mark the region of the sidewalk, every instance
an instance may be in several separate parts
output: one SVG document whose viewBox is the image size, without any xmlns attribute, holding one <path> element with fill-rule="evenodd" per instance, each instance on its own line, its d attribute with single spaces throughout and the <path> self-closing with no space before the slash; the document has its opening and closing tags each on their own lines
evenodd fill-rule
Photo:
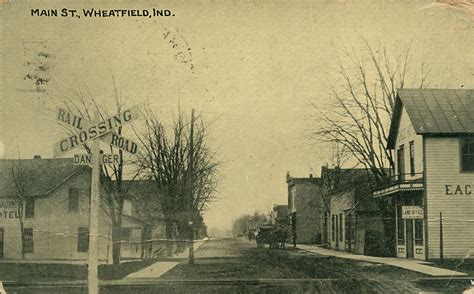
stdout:
<svg viewBox="0 0 474 294">
<path fill-rule="evenodd" d="M 298 244 L 296 248 L 306 251 L 326 256 L 331 256 L 348 259 L 368 262 L 384 264 L 419 272 L 434 277 L 442 277 L 467 276 L 467 274 L 461 272 L 429 266 L 430 263 L 425 261 L 420 260 L 399 258 L 385 257 L 377 257 L 353 254 L 348 252 L 322 248 L 314 245 L 308 245 Z"/>
<path fill-rule="evenodd" d="M 155 279 L 159 277 L 179 264 L 181 262 L 173 261 L 158 261 L 153 264 L 143 269 L 136 272 L 132 273 L 125 277 L 125 279 L 148 279 L 152 278 Z M 188 250 L 186 250 L 173 257 L 173 259 L 180 259 L 184 260 L 188 258 Z M 194 250 L 197 251 L 206 241 L 196 241 L 194 244 Z"/>
</svg>

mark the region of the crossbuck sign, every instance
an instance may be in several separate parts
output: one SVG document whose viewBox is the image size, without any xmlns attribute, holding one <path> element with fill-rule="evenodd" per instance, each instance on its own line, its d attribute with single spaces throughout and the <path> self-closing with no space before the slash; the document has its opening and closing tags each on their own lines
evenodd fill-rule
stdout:
<svg viewBox="0 0 474 294">
<path fill-rule="evenodd" d="M 101 138 L 102 141 L 113 146 L 134 154 L 138 152 L 138 145 L 130 140 L 112 132 L 114 129 L 132 122 L 138 118 L 139 112 L 138 107 L 136 106 L 96 123 L 93 123 L 83 118 L 77 116 L 63 109 L 59 109 L 57 119 L 66 124 L 73 126 L 78 132 L 67 137 L 56 143 L 54 146 L 53 156 L 56 157 L 84 144 L 88 143 L 97 138 Z"/>
<path fill-rule="evenodd" d="M 122 126 L 130 123 L 138 118 L 138 107 L 133 107 L 111 117 L 100 120 L 98 112 L 95 114 L 93 123 L 87 120 L 71 113 L 63 109 L 58 109 L 57 119 L 63 123 L 74 127 L 77 132 L 63 139 L 54 145 L 54 157 L 59 156 L 69 151 L 86 143 L 92 143 L 92 155 L 86 154 L 75 155 L 74 160 L 74 164 L 83 165 L 92 165 L 90 208 L 88 264 L 88 294 L 95 294 L 99 292 L 98 273 L 98 246 L 99 224 L 100 192 L 100 164 L 120 164 L 121 160 L 117 154 L 100 154 L 100 144 L 99 139 L 113 146 L 134 154 L 138 152 L 138 145 L 132 141 L 121 136 L 113 132 L 113 130 Z"/>
</svg>

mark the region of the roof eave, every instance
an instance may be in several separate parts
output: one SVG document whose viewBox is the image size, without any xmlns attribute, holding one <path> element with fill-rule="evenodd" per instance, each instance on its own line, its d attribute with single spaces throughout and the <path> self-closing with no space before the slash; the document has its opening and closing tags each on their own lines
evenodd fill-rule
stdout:
<svg viewBox="0 0 474 294">
<path fill-rule="evenodd" d="M 391 121 L 388 138 L 387 139 L 387 149 L 391 150 L 395 148 L 395 145 L 397 136 L 397 132 L 399 127 L 401 115 L 402 114 L 403 104 L 400 97 L 398 93 L 397 94 L 392 115 Z"/>
</svg>

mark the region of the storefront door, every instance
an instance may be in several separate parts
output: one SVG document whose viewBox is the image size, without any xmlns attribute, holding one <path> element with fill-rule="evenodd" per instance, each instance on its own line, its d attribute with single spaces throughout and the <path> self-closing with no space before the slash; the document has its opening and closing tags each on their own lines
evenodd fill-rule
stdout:
<svg viewBox="0 0 474 294">
<path fill-rule="evenodd" d="M 406 239 L 406 248 L 407 258 L 413 258 L 414 256 L 414 251 L 413 232 L 413 220 L 409 219 L 407 219 L 406 221 L 405 219 L 406 227 L 406 236 L 405 241 Z"/>
</svg>

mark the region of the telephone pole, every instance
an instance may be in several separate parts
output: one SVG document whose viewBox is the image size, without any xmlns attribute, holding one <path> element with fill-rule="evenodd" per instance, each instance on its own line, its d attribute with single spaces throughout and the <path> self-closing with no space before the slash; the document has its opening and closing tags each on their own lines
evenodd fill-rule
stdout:
<svg viewBox="0 0 474 294">
<path fill-rule="evenodd" d="M 100 176 L 100 148 L 99 139 L 95 139 L 92 144 L 92 171 L 91 186 L 90 209 L 89 239 L 88 266 L 88 294 L 95 294 L 99 293 L 98 274 L 98 248 L 99 222 Z M 97 123 L 99 119 L 99 114 L 96 112 L 94 116 L 94 123 Z"/>
<path fill-rule="evenodd" d="M 194 134 L 194 109 L 192 109 L 191 117 L 190 136 L 189 158 L 188 175 L 188 190 L 189 194 L 188 207 L 188 216 L 190 228 L 190 233 L 189 260 L 189 264 L 192 265 L 194 264 L 194 228 L 193 205 L 194 200 L 193 193 L 193 157 L 194 148 L 193 144 L 194 144 L 193 140 Z"/>
</svg>

